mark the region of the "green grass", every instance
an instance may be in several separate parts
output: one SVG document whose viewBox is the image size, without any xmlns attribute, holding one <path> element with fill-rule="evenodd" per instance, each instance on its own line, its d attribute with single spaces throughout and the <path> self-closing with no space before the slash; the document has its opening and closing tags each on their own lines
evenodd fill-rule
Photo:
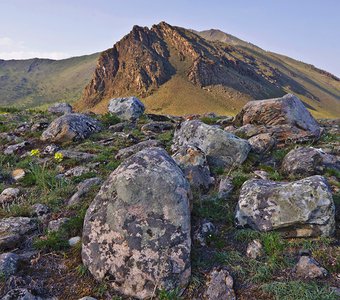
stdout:
<svg viewBox="0 0 340 300">
<path fill-rule="evenodd" d="M 285 282 L 274 282 L 263 285 L 262 288 L 265 292 L 272 294 L 276 300 L 334 300 L 338 299 L 336 295 L 326 286 L 321 286 L 316 283 L 312 282 L 308 283 L 300 281 L 289 281 Z"/>
<path fill-rule="evenodd" d="M 117 124 L 121 122 L 121 119 L 115 114 L 109 113 L 105 113 L 107 114 L 102 115 L 99 119 L 104 126 L 109 127 L 109 126 Z"/>
<path fill-rule="evenodd" d="M 163 289 L 161 290 L 160 290 L 158 295 L 159 299 L 160 300 L 179 300 L 183 299 L 180 295 L 180 291 L 179 289 L 175 289 L 170 291 L 167 291 Z"/>
<path fill-rule="evenodd" d="M 45 236 L 38 238 L 34 239 L 33 246 L 38 250 L 39 250 L 60 251 L 69 248 L 69 245 L 67 239 L 66 239 L 64 234 L 60 232 L 53 232 L 49 233 Z"/>
</svg>

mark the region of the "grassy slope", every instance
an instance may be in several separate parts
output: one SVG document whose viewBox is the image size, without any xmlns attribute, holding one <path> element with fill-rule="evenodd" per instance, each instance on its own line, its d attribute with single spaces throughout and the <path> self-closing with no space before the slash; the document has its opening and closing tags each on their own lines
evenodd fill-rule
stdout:
<svg viewBox="0 0 340 300">
<path fill-rule="evenodd" d="M 11 106 L 32 107 L 45 106 L 49 103 L 61 101 L 73 102 L 79 98 L 84 87 L 90 79 L 95 68 L 96 63 L 99 53 L 95 54 L 61 60 L 36 59 L 20 60 L 0 61 L 0 105 L 5 106 Z"/>
</svg>

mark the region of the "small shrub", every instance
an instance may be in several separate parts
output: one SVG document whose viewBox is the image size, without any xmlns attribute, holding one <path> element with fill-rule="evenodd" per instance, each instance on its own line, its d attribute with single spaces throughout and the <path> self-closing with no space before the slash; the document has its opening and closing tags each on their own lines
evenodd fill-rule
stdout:
<svg viewBox="0 0 340 300">
<path fill-rule="evenodd" d="M 180 295 L 180 291 L 178 288 L 170 291 L 167 291 L 163 289 L 159 291 L 159 299 L 162 300 L 179 300 L 183 299 Z"/>
<path fill-rule="evenodd" d="M 109 113 L 105 113 L 107 114 L 102 115 L 100 119 L 103 125 L 108 127 L 109 126 L 117 124 L 121 122 L 121 119 L 115 114 Z"/>
<path fill-rule="evenodd" d="M 59 251 L 67 249 L 69 246 L 68 241 L 66 240 L 64 235 L 60 232 L 51 232 L 44 236 L 36 239 L 33 244 L 36 249 L 39 250 L 44 250 Z"/>
</svg>

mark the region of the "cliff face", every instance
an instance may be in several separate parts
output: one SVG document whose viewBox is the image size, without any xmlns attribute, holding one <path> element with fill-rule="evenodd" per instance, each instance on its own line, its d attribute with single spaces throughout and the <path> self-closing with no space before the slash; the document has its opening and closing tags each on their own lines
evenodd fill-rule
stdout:
<svg viewBox="0 0 340 300">
<path fill-rule="evenodd" d="M 96 69 L 91 80 L 84 90 L 82 98 L 76 105 L 78 110 L 86 110 L 105 111 L 108 100 L 113 97 L 128 96 L 133 95 L 145 100 L 150 111 L 158 111 L 170 113 L 188 113 L 197 112 L 193 109 L 178 109 L 185 100 L 190 108 L 190 101 L 193 107 L 199 103 L 210 109 L 209 103 L 213 103 L 211 109 L 219 112 L 226 111 L 232 106 L 234 110 L 250 99 L 263 99 L 282 95 L 288 92 L 298 94 L 309 106 L 313 110 L 315 105 L 324 95 L 325 88 L 322 84 L 329 84 L 330 77 L 323 74 L 309 65 L 265 51 L 251 44 L 242 41 L 232 36 L 228 36 L 228 42 L 219 32 L 220 42 L 215 33 L 209 34 L 196 32 L 162 22 L 149 28 L 134 26 L 131 32 L 114 45 L 111 49 L 104 51 L 98 59 Z M 340 96 L 340 91 L 328 93 L 326 100 L 327 105 L 333 105 Z M 305 76 L 310 75 L 305 69 L 317 76 L 326 78 L 321 85 L 319 81 L 314 83 Z M 332 89 L 337 88 L 340 84 L 335 76 L 331 85 Z M 153 110 L 154 104 L 158 107 Z"/>
</svg>

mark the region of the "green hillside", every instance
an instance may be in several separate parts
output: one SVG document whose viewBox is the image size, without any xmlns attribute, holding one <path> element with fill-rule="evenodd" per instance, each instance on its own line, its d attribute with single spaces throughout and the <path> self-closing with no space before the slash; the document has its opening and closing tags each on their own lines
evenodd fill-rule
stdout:
<svg viewBox="0 0 340 300">
<path fill-rule="evenodd" d="M 99 53 L 60 60 L 41 59 L 15 60 L 0 60 L 0 106 L 18 106 L 23 108 L 44 106 L 50 103 L 61 101 L 73 102 L 79 98 L 85 85 L 88 83 L 95 68 Z"/>
</svg>

